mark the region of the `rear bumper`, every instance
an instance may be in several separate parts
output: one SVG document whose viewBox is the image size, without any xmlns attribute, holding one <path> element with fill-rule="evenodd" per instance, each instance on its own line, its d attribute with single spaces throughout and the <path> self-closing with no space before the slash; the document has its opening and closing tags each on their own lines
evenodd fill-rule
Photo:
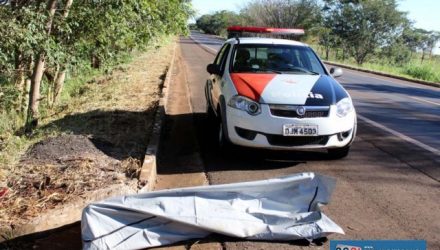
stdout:
<svg viewBox="0 0 440 250">
<path fill-rule="evenodd" d="M 356 131 L 356 115 L 354 111 L 342 119 L 336 115 L 336 107 L 331 105 L 328 117 L 314 118 L 292 118 L 273 116 L 270 112 L 268 105 L 261 105 L 262 113 L 256 116 L 252 116 L 243 111 L 229 107 L 226 108 L 228 134 L 230 141 L 234 144 L 248 147 L 289 150 L 290 149 L 308 149 L 331 148 L 337 148 L 344 147 L 351 144 L 354 139 Z M 283 124 L 308 125 L 318 125 L 318 136 L 303 136 L 299 137 L 287 136 L 283 136 Z"/>
</svg>

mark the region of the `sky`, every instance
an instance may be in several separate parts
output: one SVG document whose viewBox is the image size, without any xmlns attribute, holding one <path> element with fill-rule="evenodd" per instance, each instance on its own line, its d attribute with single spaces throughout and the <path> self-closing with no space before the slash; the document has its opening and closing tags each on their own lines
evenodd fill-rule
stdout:
<svg viewBox="0 0 440 250">
<path fill-rule="evenodd" d="M 398 9 L 407 13 L 408 18 L 413 21 L 416 28 L 421 28 L 427 30 L 435 30 L 440 32 L 440 0 L 398 0 Z M 192 0 L 193 5 L 197 12 L 197 16 L 200 16 L 204 14 L 211 14 L 214 12 L 221 10 L 229 10 L 238 12 L 243 5 L 252 0 Z M 437 47 L 434 51 L 435 54 L 440 54 L 440 43 L 438 43 Z"/>
<path fill-rule="evenodd" d="M 429 30 L 435 30 L 440 31 L 440 0 L 398 0 L 399 10 L 403 11 L 408 12 L 408 18 L 414 21 L 417 28 L 421 28 Z M 223 10 L 229 10 L 238 12 L 241 6 L 248 2 L 252 0 L 192 0 L 193 5 L 197 11 L 197 16 L 200 16 L 204 14 L 210 14 L 216 11 Z"/>
<path fill-rule="evenodd" d="M 414 27 L 421 28 L 428 30 L 433 30 L 440 31 L 440 1 L 436 0 L 400 0 L 399 3 L 399 10 L 403 11 L 408 12 L 409 19 L 415 21 Z"/>
</svg>

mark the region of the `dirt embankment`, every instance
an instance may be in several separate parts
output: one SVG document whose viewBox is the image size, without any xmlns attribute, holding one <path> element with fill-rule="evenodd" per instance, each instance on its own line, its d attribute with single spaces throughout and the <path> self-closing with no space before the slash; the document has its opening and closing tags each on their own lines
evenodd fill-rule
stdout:
<svg viewBox="0 0 440 250">
<path fill-rule="evenodd" d="M 118 67 L 106 76 L 98 77 L 84 85 L 78 90 L 78 94 L 55 110 L 53 115 L 46 119 L 38 132 L 42 139 L 28 148 L 26 152 L 16 152 L 22 154 L 20 162 L 13 166 L 0 166 L 5 176 L 0 182 L 0 226 L 1 238 L 9 238 L 14 235 L 14 230 L 51 209 L 67 203 L 72 199 L 85 196 L 90 192 L 105 188 L 113 184 L 124 184 L 136 188 L 139 169 L 147 146 L 155 110 L 160 96 L 160 89 L 171 58 L 174 44 L 170 43 L 164 46 L 153 48 L 148 52 L 136 56 L 132 62 Z"/>
</svg>

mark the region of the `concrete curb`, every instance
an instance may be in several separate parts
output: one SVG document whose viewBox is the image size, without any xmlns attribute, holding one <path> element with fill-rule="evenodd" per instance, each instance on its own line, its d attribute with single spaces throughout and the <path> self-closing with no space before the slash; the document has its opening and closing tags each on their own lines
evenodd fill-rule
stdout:
<svg viewBox="0 0 440 250">
<path fill-rule="evenodd" d="M 167 108 L 168 94 L 168 88 L 169 88 L 175 61 L 177 44 L 175 43 L 173 50 L 173 54 L 164 82 L 158 106 L 154 118 L 153 127 L 150 138 L 140 172 L 139 176 L 138 191 L 139 193 L 144 192 L 153 191 L 157 176 L 157 156 L 159 152 L 160 139 L 163 123 Z"/>
<path fill-rule="evenodd" d="M 382 76 L 393 78 L 395 79 L 407 81 L 421 84 L 434 87 L 440 87 L 440 83 L 432 82 L 421 80 L 414 79 L 406 77 L 399 76 L 383 72 L 366 69 L 364 69 L 357 67 L 347 65 L 333 62 L 329 61 L 322 61 L 326 64 L 327 64 L 344 68 L 363 72 L 370 73 Z"/>
<path fill-rule="evenodd" d="M 40 233 L 44 234 L 45 231 L 61 227 L 81 220 L 82 211 L 89 203 L 105 199 L 109 197 L 130 194 L 135 194 L 137 191 L 135 187 L 136 185 L 134 181 L 133 185 L 128 185 L 124 183 L 112 185 L 106 188 L 93 191 L 85 197 L 76 197 L 69 202 L 57 208 L 48 211 L 38 217 L 34 218 L 26 224 L 18 226 L 12 229 L 10 228 L 0 228 L 0 236 L 5 236 L 7 239 L 0 237 L 0 243 L 7 240 L 22 236 L 35 233 Z"/>
</svg>

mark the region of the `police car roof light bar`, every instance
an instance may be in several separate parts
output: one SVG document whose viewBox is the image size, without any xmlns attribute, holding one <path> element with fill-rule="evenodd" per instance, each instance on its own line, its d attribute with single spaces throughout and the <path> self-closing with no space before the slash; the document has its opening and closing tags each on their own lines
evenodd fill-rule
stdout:
<svg viewBox="0 0 440 250">
<path fill-rule="evenodd" d="M 243 34 L 244 33 L 253 33 L 264 34 L 283 35 L 290 35 L 297 36 L 304 35 L 305 33 L 304 29 L 299 29 L 277 28 L 265 27 L 245 26 L 231 26 L 227 28 L 229 38 L 238 36 Z"/>
</svg>

